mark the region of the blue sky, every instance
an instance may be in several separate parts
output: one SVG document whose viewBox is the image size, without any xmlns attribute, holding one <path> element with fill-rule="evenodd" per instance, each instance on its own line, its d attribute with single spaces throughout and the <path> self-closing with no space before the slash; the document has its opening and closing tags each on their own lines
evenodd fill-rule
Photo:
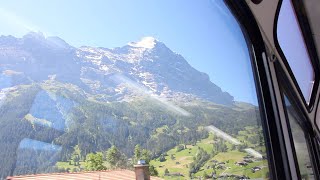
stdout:
<svg viewBox="0 0 320 180">
<path fill-rule="evenodd" d="M 21 37 L 29 31 L 40 31 L 47 35 L 59 36 L 71 45 L 78 47 L 84 45 L 109 48 L 122 46 L 131 41 L 137 41 L 146 36 L 152 36 L 163 42 L 172 50 L 184 56 L 189 63 L 197 69 L 208 74 L 213 82 L 234 96 L 236 100 L 257 104 L 255 95 L 255 91 L 247 47 L 239 26 L 221 0 L 205 0 L 201 1 L 187 0 L 163 0 L 159 1 L 153 0 L 98 0 L 94 1 L 84 0 L 57 0 L 53 1 L 33 0 L 11 0 L 0 3 L 0 34 Z"/>
</svg>

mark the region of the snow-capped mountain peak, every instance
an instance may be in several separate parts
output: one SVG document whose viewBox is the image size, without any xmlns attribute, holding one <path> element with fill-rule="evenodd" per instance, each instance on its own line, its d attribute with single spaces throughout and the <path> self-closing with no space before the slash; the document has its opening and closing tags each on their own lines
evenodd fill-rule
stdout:
<svg viewBox="0 0 320 180">
<path fill-rule="evenodd" d="M 0 75 L 2 70 L 9 70 L 20 72 L 19 78 L 23 81 L 34 81 L 39 82 L 47 80 L 55 73 L 55 81 L 59 81 L 76 85 L 91 94 L 109 95 L 103 100 L 110 101 L 118 101 L 132 99 L 138 95 L 134 89 L 125 86 L 128 82 L 115 81 L 114 75 L 126 77 L 148 91 L 154 94 L 177 100 L 189 98 L 198 98 L 220 104 L 229 105 L 233 104 L 233 97 L 226 92 L 223 92 L 220 87 L 211 82 L 208 75 L 197 70 L 190 65 L 184 57 L 170 50 L 164 43 L 159 41 L 152 37 L 146 37 L 139 41 L 130 43 L 124 46 L 111 49 L 100 47 L 94 47 L 84 46 L 80 48 L 60 48 L 68 45 L 65 41 L 57 37 L 44 38 L 40 35 L 36 34 L 30 34 L 21 39 L 17 39 L 13 37 L 0 37 L 0 45 L 2 49 L 0 56 L 0 63 L 4 65 L 0 69 Z M 16 48 L 21 52 L 18 57 Z M 16 82 L 12 84 L 18 84 L 21 82 Z"/>
<path fill-rule="evenodd" d="M 128 43 L 128 45 L 133 47 L 142 48 L 150 49 L 154 48 L 157 41 L 154 37 L 145 37 L 140 40 L 141 41 L 136 42 L 132 42 Z"/>
</svg>

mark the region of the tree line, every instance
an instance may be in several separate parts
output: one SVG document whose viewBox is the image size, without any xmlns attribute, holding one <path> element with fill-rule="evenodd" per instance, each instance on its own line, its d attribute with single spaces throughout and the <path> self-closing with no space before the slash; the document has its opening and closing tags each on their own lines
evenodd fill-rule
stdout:
<svg viewBox="0 0 320 180">
<path fill-rule="evenodd" d="M 74 147 L 74 151 L 70 160 L 69 161 L 69 165 L 73 165 L 79 167 L 77 171 L 95 171 L 111 169 L 132 169 L 134 164 L 136 164 L 140 160 L 144 160 L 148 165 L 151 159 L 151 152 L 146 149 L 142 149 L 140 145 L 136 145 L 134 149 L 134 154 L 130 159 L 123 153 L 114 145 L 104 152 L 100 152 L 90 153 L 85 156 L 85 158 L 80 158 L 81 152 L 78 145 Z M 150 164 L 149 169 L 151 176 L 157 176 L 158 172 L 154 166 Z M 84 167 L 80 167 L 80 163 L 80 161 L 84 161 Z"/>
</svg>

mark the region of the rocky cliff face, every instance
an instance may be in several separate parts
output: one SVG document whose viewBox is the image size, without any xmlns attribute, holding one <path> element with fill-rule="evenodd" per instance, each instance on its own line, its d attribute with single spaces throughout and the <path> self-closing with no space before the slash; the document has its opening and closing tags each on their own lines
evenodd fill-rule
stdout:
<svg viewBox="0 0 320 180">
<path fill-rule="evenodd" d="M 7 84 L 9 81 L 11 86 L 52 79 L 64 83 L 70 83 L 76 85 L 88 93 L 93 94 L 103 94 L 108 96 L 100 100 L 109 101 L 113 101 L 128 100 L 133 97 L 140 96 L 146 93 L 161 96 L 175 100 L 187 100 L 191 98 L 198 98 L 219 104 L 228 105 L 233 104 L 233 97 L 212 82 L 210 80 L 207 74 L 200 72 L 192 67 L 182 56 L 172 51 L 163 43 L 151 37 L 146 37 L 138 42 L 132 42 L 122 47 L 111 49 L 106 48 L 84 47 L 76 48 L 69 45 L 63 40 L 57 37 L 45 37 L 41 34 L 37 33 L 30 33 L 21 38 L 17 38 L 10 36 L 0 36 L 0 49 L 1 77 Z"/>
</svg>

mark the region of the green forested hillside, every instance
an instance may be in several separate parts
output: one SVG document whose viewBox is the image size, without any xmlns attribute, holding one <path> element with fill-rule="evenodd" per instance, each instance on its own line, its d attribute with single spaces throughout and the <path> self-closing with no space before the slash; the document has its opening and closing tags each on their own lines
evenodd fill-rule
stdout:
<svg viewBox="0 0 320 180">
<path fill-rule="evenodd" d="M 203 178 L 213 178 L 211 177 L 221 178 L 228 175 L 230 179 L 237 179 L 237 177 L 244 176 L 251 178 L 266 178 L 268 175 L 268 168 L 267 161 L 263 159 L 253 157 L 238 146 L 236 146 L 221 139 L 210 133 L 208 137 L 200 140 L 195 144 L 185 144 L 177 146 L 164 153 L 165 155 L 163 159 L 161 157 L 153 159 L 150 163 L 152 165 L 158 170 L 160 176 L 166 179 L 185 179 L 196 178 L 194 179 Z M 244 160 L 248 160 L 247 165 L 238 165 L 235 163 L 244 161 Z M 257 144 L 250 144 L 255 149 L 263 147 Z M 259 167 L 262 169 L 255 172 L 251 170 L 255 167 Z M 243 142 L 248 144 L 252 141 L 245 140 Z M 260 149 L 262 154 L 265 155 L 265 150 Z M 236 139 L 241 139 L 241 135 L 239 134 Z M 178 147 L 182 145 L 182 149 Z M 253 127 L 247 127 L 250 129 Z"/>
<path fill-rule="evenodd" d="M 87 94 L 75 85 L 61 83 L 54 81 L 20 86 L 17 86 L 8 93 L 0 108 L 0 160 L 0 174 L 4 176 L 15 174 L 29 174 L 41 172 L 55 172 L 59 170 L 55 163 L 71 161 L 75 146 L 79 147 L 79 156 L 83 161 L 89 153 L 98 152 L 105 152 L 114 144 L 127 159 L 134 155 L 134 149 L 137 144 L 149 151 L 152 159 L 156 159 L 166 152 L 180 144 L 186 144 L 188 148 L 198 146 L 199 141 L 209 137 L 208 132 L 200 128 L 209 125 L 213 125 L 231 135 L 237 136 L 241 139 L 239 132 L 246 130 L 246 127 L 254 125 L 258 126 L 259 119 L 257 107 L 251 106 L 225 106 L 198 100 L 188 103 L 175 103 L 189 113 L 186 115 L 182 115 L 154 102 L 154 99 L 147 97 L 136 97 L 131 101 L 110 102 L 104 101 L 99 101 L 99 96 Z"/>
</svg>

